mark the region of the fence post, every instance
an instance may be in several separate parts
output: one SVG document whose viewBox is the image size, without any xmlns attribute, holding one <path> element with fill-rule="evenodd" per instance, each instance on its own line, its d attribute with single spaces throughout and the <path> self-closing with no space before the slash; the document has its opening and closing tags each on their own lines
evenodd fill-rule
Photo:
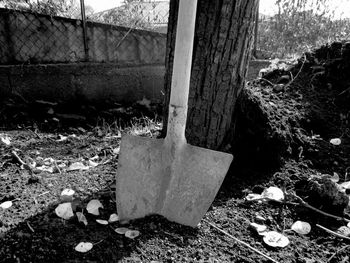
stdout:
<svg viewBox="0 0 350 263">
<path fill-rule="evenodd" d="M 258 0 L 258 5 L 255 18 L 255 25 L 254 38 L 253 51 L 253 55 L 256 59 L 257 57 L 257 51 L 258 39 L 258 35 L 259 19 L 259 9 L 260 1 Z"/>
<path fill-rule="evenodd" d="M 85 5 L 84 0 L 80 0 L 81 12 L 82 25 L 83 35 L 84 50 L 85 54 L 85 61 L 89 61 L 89 50 L 87 40 L 86 20 L 85 9 Z"/>
</svg>

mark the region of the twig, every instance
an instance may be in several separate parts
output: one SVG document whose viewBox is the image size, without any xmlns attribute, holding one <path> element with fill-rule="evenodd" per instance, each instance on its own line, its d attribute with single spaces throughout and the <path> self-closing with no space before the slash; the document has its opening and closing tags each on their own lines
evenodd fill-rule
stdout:
<svg viewBox="0 0 350 263">
<path fill-rule="evenodd" d="M 340 234 L 333 231 L 318 224 L 316 224 L 316 226 L 329 233 L 335 236 L 343 239 L 350 240 L 350 238 Z"/>
<path fill-rule="evenodd" d="M 304 59 L 302 65 L 299 70 L 295 77 L 289 82 L 286 84 L 284 88 L 287 88 L 288 87 L 297 79 L 301 72 L 307 59 L 306 60 L 306 56 L 304 53 L 303 57 Z"/>
<path fill-rule="evenodd" d="M 336 251 L 327 261 L 328 262 L 330 262 L 336 255 L 349 247 L 350 247 L 350 245 L 347 245 L 342 248 Z"/>
<path fill-rule="evenodd" d="M 265 81 L 272 86 L 276 85 L 274 84 L 270 81 L 265 78 L 261 77 L 263 78 L 260 78 L 260 79 Z"/>
<path fill-rule="evenodd" d="M 26 222 L 28 227 L 31 231 L 32 232 L 34 233 L 35 231 L 34 230 L 29 223 L 30 222 Z"/>
<path fill-rule="evenodd" d="M 292 196 L 296 198 L 299 202 L 302 205 L 308 208 L 325 216 L 333 218 L 337 220 L 342 220 L 346 222 L 350 222 L 350 220 L 343 217 L 336 216 L 325 212 L 314 207 L 307 203 L 301 198 L 295 194 L 292 194 Z"/>
<path fill-rule="evenodd" d="M 15 157 L 16 160 L 22 165 L 23 165 L 24 168 L 29 171 L 32 176 L 33 172 L 33 171 L 31 167 L 20 158 L 16 152 L 16 151 L 13 150 L 11 153 L 12 153 L 13 157 Z"/>
<path fill-rule="evenodd" d="M 279 262 L 273 259 L 267 255 L 246 243 L 245 242 L 238 239 L 233 236 L 227 232 L 218 227 L 214 224 L 204 219 L 202 220 L 205 222 L 222 233 L 228 236 L 234 240 L 242 245 L 246 246 L 247 247 L 260 255 L 271 261 L 275 263 L 277 263 Z"/>
</svg>

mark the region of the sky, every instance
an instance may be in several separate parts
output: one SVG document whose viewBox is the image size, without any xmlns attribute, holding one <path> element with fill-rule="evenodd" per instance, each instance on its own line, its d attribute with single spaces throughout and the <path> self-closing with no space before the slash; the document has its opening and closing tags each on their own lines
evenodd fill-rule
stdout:
<svg viewBox="0 0 350 263">
<path fill-rule="evenodd" d="M 106 10 L 119 6 L 124 1 L 122 0 L 85 0 L 85 5 L 90 5 L 94 10 L 94 12 L 99 12 L 105 10 Z M 330 8 L 335 9 L 336 11 L 336 16 L 349 17 L 350 17 L 350 0 L 332 0 Z M 271 15 L 275 14 L 277 10 L 275 4 L 275 0 L 260 0 L 260 12 L 267 15 Z"/>
</svg>

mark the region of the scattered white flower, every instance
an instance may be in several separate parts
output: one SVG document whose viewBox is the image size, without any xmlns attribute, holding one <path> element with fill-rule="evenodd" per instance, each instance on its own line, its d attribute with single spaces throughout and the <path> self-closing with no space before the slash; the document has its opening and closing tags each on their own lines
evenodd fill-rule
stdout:
<svg viewBox="0 0 350 263">
<path fill-rule="evenodd" d="M 126 232 L 130 230 L 129 229 L 124 227 L 119 227 L 121 228 L 117 228 L 116 227 L 115 232 L 122 235 L 125 235 Z"/>
<path fill-rule="evenodd" d="M 88 203 L 86 208 L 89 213 L 95 215 L 99 215 L 99 208 L 103 208 L 103 206 L 99 200 L 95 199 L 92 200 L 88 202 L 90 203 Z"/>
<path fill-rule="evenodd" d="M 111 214 L 108 220 L 109 223 L 113 223 L 119 221 L 119 216 L 117 214 L 113 213 L 114 214 Z"/>
<path fill-rule="evenodd" d="M 73 200 L 73 196 L 75 193 L 75 191 L 71 189 L 64 189 L 61 193 L 61 197 L 60 195 L 61 200 L 68 202 Z"/>
<path fill-rule="evenodd" d="M 302 235 L 306 235 L 310 233 L 311 229 L 311 225 L 309 223 L 301 221 L 295 221 L 291 227 L 291 229 L 297 233 Z"/>
<path fill-rule="evenodd" d="M 282 190 L 280 188 L 276 187 L 270 187 L 266 189 L 265 189 L 261 195 L 262 197 L 270 199 L 277 201 L 281 201 L 284 200 L 284 194 Z"/>
<path fill-rule="evenodd" d="M 79 222 L 83 223 L 85 226 L 88 224 L 87 220 L 85 216 L 82 212 L 76 212 L 77 217 Z"/>
<path fill-rule="evenodd" d="M 272 247 L 286 247 L 289 243 L 289 239 L 285 236 L 275 231 L 269 231 L 264 235 L 263 240 L 266 244 Z"/>
<path fill-rule="evenodd" d="M 75 248 L 76 251 L 79 252 L 84 253 L 89 251 L 93 248 L 93 244 L 89 242 L 80 242 Z"/>
<path fill-rule="evenodd" d="M 108 225 L 108 221 L 106 220 L 96 219 L 96 222 L 103 225 Z"/>
<path fill-rule="evenodd" d="M 334 138 L 330 140 L 330 143 L 337 146 L 341 144 L 341 139 L 339 138 Z"/>
<path fill-rule="evenodd" d="M 0 208 L 5 209 L 3 210 L 10 208 L 13 204 L 13 202 L 11 201 L 6 201 L 0 204 Z"/>
<path fill-rule="evenodd" d="M 251 201 L 259 199 L 263 198 L 262 197 L 260 194 L 255 194 L 251 193 L 249 194 L 244 198 L 248 201 Z"/>
<path fill-rule="evenodd" d="M 73 209 L 72 211 L 72 206 L 70 202 L 66 202 L 58 205 L 55 210 L 56 215 L 61 218 L 66 219 L 66 220 L 69 219 L 74 216 Z"/>
<path fill-rule="evenodd" d="M 140 234 L 140 232 L 136 230 L 129 230 L 125 232 L 125 236 L 128 238 L 133 239 L 139 236 Z"/>
</svg>

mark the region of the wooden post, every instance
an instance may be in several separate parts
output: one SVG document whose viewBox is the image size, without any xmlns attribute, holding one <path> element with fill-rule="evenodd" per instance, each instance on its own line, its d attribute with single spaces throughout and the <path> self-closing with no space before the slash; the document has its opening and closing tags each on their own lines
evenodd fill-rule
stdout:
<svg viewBox="0 0 350 263">
<path fill-rule="evenodd" d="M 81 12 L 82 25 L 83 33 L 84 52 L 85 56 L 85 61 L 89 61 L 89 52 L 87 40 L 86 20 L 85 9 L 85 5 L 84 0 L 80 0 Z"/>
</svg>

